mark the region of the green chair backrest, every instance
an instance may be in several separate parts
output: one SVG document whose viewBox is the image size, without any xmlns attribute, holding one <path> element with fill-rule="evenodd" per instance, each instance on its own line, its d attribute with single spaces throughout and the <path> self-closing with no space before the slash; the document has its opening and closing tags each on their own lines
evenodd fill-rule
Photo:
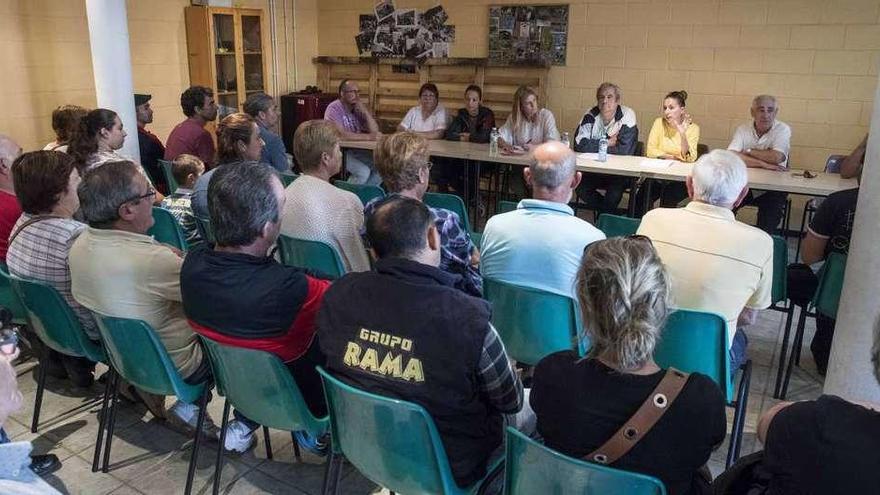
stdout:
<svg viewBox="0 0 880 495">
<path fill-rule="evenodd" d="M 435 208 L 440 208 L 448 210 L 455 213 L 460 217 L 463 226 L 467 232 L 471 232 L 471 228 L 466 207 L 461 197 L 451 194 L 426 192 L 423 198 L 423 202 L 429 206 Z"/>
<path fill-rule="evenodd" d="M 514 201 L 501 200 L 497 202 L 497 207 L 496 209 L 498 214 L 507 213 L 505 212 L 513 211 L 517 209 L 518 203 Z"/>
<path fill-rule="evenodd" d="M 501 337 L 509 356 L 519 362 L 530 365 L 535 365 L 545 356 L 561 350 L 578 349 L 578 337 L 581 328 L 579 313 L 576 302 L 571 298 L 532 288 L 520 286 L 484 277 L 484 296 L 492 305 L 492 323 Z M 584 336 L 580 344 L 582 351 L 590 347 Z"/>
<path fill-rule="evenodd" d="M 179 185 L 173 175 L 172 168 L 173 166 L 171 161 L 159 159 L 158 162 L 161 168 L 163 174 L 166 180 L 167 185 L 168 189 L 167 194 L 169 195 L 173 193 L 178 189 Z"/>
<path fill-rule="evenodd" d="M 285 188 L 297 179 L 300 175 L 293 172 L 280 172 L 279 176 L 283 185 Z"/>
<path fill-rule="evenodd" d="M 141 320 L 114 317 L 95 313 L 96 321 L 110 362 L 121 377 L 136 387 L 157 395 L 175 395 L 181 400 L 188 403 L 194 403 L 203 392 L 205 384 L 191 385 L 184 382 L 163 345 L 153 329 L 145 322 Z"/>
<path fill-rule="evenodd" d="M 636 234 L 640 224 L 640 219 L 604 213 L 599 215 L 597 223 L 597 228 L 603 232 L 607 238 L 618 237 L 622 237 Z"/>
<path fill-rule="evenodd" d="M 102 347 L 89 339 L 74 312 L 56 289 L 43 282 L 23 279 L 15 276 L 11 276 L 11 283 L 24 305 L 30 327 L 39 336 L 41 341 L 54 350 L 66 355 L 78 357 L 85 357 L 96 362 L 106 362 L 107 358 Z"/>
<path fill-rule="evenodd" d="M 210 219 L 194 215 L 196 222 L 197 228 L 199 232 L 201 237 L 206 241 L 211 244 L 215 244 L 216 241 L 211 224 Z"/>
<path fill-rule="evenodd" d="M 847 259 L 846 255 L 834 252 L 830 254 L 826 260 L 821 270 L 819 282 L 813 301 L 814 306 L 818 312 L 835 319 L 837 314 L 841 292 L 842 290 Z"/>
<path fill-rule="evenodd" d="M 673 367 L 686 373 L 699 372 L 713 379 L 724 393 L 729 402 L 733 400 L 733 384 L 731 378 L 728 345 L 728 330 L 726 320 L 718 314 L 682 309 L 671 312 L 654 352 L 655 361 L 662 368 Z"/>
<path fill-rule="evenodd" d="M 345 269 L 340 257 L 334 248 L 325 242 L 306 240 L 280 235 L 278 239 L 282 263 L 286 265 L 313 270 L 338 279 L 345 274 Z"/>
<path fill-rule="evenodd" d="M 771 303 L 774 304 L 787 300 L 787 278 L 788 256 L 788 247 L 784 238 L 780 236 L 772 235 L 773 243 L 773 278 L 771 292 Z"/>
<path fill-rule="evenodd" d="M 553 450 L 531 439 L 513 428 L 507 427 L 504 495 L 557 494 L 604 494 L 627 495 L 666 495 L 665 486 L 659 479 L 645 475 L 621 470 L 569 457 Z"/>
<path fill-rule="evenodd" d="M 268 352 L 224 345 L 207 338 L 201 337 L 203 346 L 209 356 L 218 392 L 227 398 L 234 407 L 250 419 L 264 426 L 285 431 L 306 430 L 316 438 L 328 430 L 328 417 L 316 418 L 310 413 L 299 388 L 289 370 L 278 357 Z M 259 377 L 259 381 L 255 382 L 254 377 Z"/>
<path fill-rule="evenodd" d="M 456 494 L 465 492 L 458 487 L 453 479 L 445 451 L 433 420 L 424 408 L 414 403 L 380 396 L 357 389 L 335 378 L 319 367 L 327 403 L 330 421 L 333 452 L 344 454 L 345 458 L 367 478 L 396 493 L 417 494 Z"/>
<path fill-rule="evenodd" d="M 379 186 L 363 184 L 355 184 L 347 181 L 337 180 L 333 182 L 335 186 L 353 193 L 358 196 L 362 203 L 365 205 L 370 201 L 376 198 L 381 198 L 385 196 L 385 191 Z"/>
<path fill-rule="evenodd" d="M 154 221 L 154 225 L 148 230 L 147 234 L 153 237 L 159 242 L 176 247 L 182 251 L 186 251 L 188 247 L 186 240 L 181 227 L 176 217 L 169 211 L 163 208 L 154 206 L 152 209 L 152 214 Z"/>
<path fill-rule="evenodd" d="M 11 285 L 10 278 L 7 267 L 5 263 L 0 262 L 0 306 L 7 308 L 13 315 L 13 323 L 22 325 L 27 323 L 27 314 L 23 304 Z"/>
</svg>

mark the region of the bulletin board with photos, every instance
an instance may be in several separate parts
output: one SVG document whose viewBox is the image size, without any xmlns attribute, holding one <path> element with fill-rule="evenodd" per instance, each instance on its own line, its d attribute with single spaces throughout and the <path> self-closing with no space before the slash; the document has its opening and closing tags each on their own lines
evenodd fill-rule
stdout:
<svg viewBox="0 0 880 495">
<path fill-rule="evenodd" d="M 393 0 L 377 0 L 371 13 L 359 15 L 359 32 L 354 38 L 360 56 L 368 55 L 379 58 L 410 58 L 421 62 L 429 58 L 449 58 L 450 45 L 455 40 L 455 26 L 446 24 L 449 15 L 441 5 L 436 5 L 423 11 L 415 9 L 399 9 L 395 7 Z"/>
<path fill-rule="evenodd" d="M 569 11 L 569 5 L 499 5 L 489 7 L 488 59 L 491 64 L 506 65 L 565 65 Z"/>
</svg>

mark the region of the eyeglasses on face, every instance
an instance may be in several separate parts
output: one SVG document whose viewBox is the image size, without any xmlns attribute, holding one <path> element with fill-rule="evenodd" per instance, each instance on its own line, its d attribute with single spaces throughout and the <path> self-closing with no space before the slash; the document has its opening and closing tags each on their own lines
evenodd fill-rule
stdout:
<svg viewBox="0 0 880 495">
<path fill-rule="evenodd" d="M 153 187 L 148 187 L 148 192 L 141 195 L 136 196 L 126 200 L 121 203 L 120 206 L 127 203 L 136 202 L 148 198 L 152 198 L 156 196 L 157 192 Z"/>
</svg>

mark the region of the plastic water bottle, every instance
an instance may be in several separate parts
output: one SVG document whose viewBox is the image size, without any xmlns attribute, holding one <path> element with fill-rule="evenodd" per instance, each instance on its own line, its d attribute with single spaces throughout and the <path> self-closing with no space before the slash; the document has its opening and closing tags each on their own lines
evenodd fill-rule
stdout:
<svg viewBox="0 0 880 495">
<path fill-rule="evenodd" d="M 597 161 L 602 162 L 606 162 L 607 158 L 608 140 L 606 135 L 604 135 L 599 139 L 599 144 L 597 157 Z"/>
<path fill-rule="evenodd" d="M 563 132 L 562 136 L 561 137 L 561 141 L 565 146 L 570 148 L 571 144 L 570 143 L 570 137 L 568 132 Z"/>
<path fill-rule="evenodd" d="M 499 145 L 498 143 L 500 135 L 497 129 L 493 127 L 490 135 L 489 150 L 489 157 L 495 157 L 499 156 Z"/>
</svg>

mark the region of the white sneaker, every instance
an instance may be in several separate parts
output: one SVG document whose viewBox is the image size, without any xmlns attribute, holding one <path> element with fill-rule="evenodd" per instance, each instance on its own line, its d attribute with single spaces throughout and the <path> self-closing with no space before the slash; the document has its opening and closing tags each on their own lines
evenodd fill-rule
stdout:
<svg viewBox="0 0 880 495">
<path fill-rule="evenodd" d="M 198 420 L 199 408 L 194 404 L 189 404 L 178 400 L 167 411 L 166 418 L 172 426 L 184 430 L 187 434 L 192 434 L 195 430 Z M 219 428 L 215 425 L 210 416 L 206 416 L 202 432 L 208 438 L 216 440 L 219 438 Z"/>
<path fill-rule="evenodd" d="M 249 427 L 239 420 L 234 419 L 227 424 L 224 446 L 224 450 L 241 453 L 245 452 L 252 448 L 256 442 L 256 435 Z"/>
</svg>

